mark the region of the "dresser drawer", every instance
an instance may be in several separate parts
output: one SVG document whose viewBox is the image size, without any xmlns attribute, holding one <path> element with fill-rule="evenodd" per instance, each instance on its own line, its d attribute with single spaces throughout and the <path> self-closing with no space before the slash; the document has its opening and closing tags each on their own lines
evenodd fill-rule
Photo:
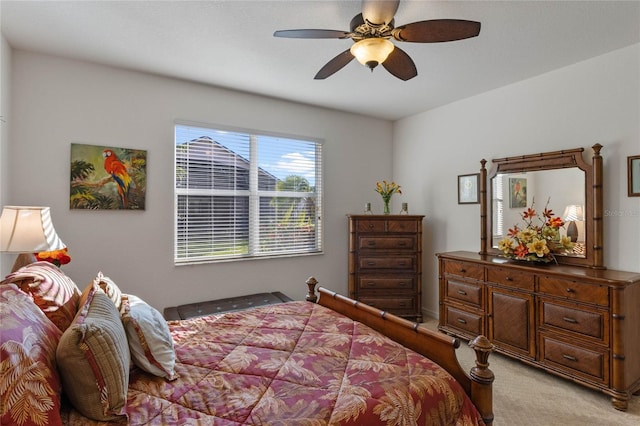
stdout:
<svg viewBox="0 0 640 426">
<path fill-rule="evenodd" d="M 531 291 L 534 291 L 535 285 L 535 278 L 534 274 L 529 274 L 516 271 L 518 270 L 500 268 L 498 267 L 489 267 L 487 270 L 487 281 L 494 283 L 511 287 L 515 287 Z"/>
<path fill-rule="evenodd" d="M 363 220 L 357 220 L 357 232 L 370 232 L 381 233 L 385 232 L 386 228 L 385 224 L 385 220 Z"/>
<path fill-rule="evenodd" d="M 408 255 L 406 256 L 392 256 L 394 257 L 386 256 L 385 257 L 379 256 L 363 256 L 359 258 L 359 267 L 361 270 L 378 269 L 392 269 L 400 271 L 413 271 L 416 263 L 416 257 Z"/>
<path fill-rule="evenodd" d="M 484 333 L 483 329 L 483 319 L 481 315 L 479 315 L 461 310 L 450 306 L 445 306 L 445 324 L 450 327 L 465 331 L 472 336 L 476 336 Z"/>
<path fill-rule="evenodd" d="M 479 307 L 483 306 L 482 289 L 481 285 L 459 281 L 449 277 L 446 281 L 446 296 L 447 298 L 475 305 Z"/>
<path fill-rule="evenodd" d="M 541 363 L 569 371 L 569 374 L 574 373 L 589 379 L 593 379 L 599 382 L 608 383 L 608 352 L 604 349 L 599 350 L 597 347 L 588 349 L 580 346 L 554 339 L 545 335 L 541 335 Z"/>
<path fill-rule="evenodd" d="M 579 309 L 571 306 L 567 306 L 547 300 L 540 299 L 541 326 L 549 326 L 576 333 L 589 337 L 597 339 L 604 342 L 608 342 L 608 313 L 600 311 L 594 310 Z"/>
<path fill-rule="evenodd" d="M 388 237 L 384 236 L 380 237 L 368 236 L 361 236 L 359 239 L 358 249 L 374 249 L 397 250 L 415 250 L 416 246 L 416 236 L 394 237 Z"/>
<path fill-rule="evenodd" d="M 557 278 L 541 275 L 539 278 L 539 292 L 572 300 L 581 302 L 597 304 L 603 306 L 609 306 L 609 297 L 608 288 L 603 286 L 590 285 L 574 281 Z"/>
<path fill-rule="evenodd" d="M 484 267 L 473 263 L 446 260 L 444 263 L 444 269 L 445 273 L 450 274 L 467 277 L 478 280 L 484 280 Z"/>
<path fill-rule="evenodd" d="M 358 279 L 358 290 L 374 290 L 415 291 L 415 277 L 399 277 L 395 275 L 392 277 L 382 277 L 379 275 L 369 277 L 367 276 L 360 276 Z"/>
<path fill-rule="evenodd" d="M 388 222 L 388 232 L 397 233 L 416 233 L 418 230 L 418 222 L 414 220 L 393 220 Z"/>
<path fill-rule="evenodd" d="M 410 296 L 404 297 L 380 297 L 364 295 L 358 298 L 358 300 L 366 304 L 377 308 L 381 310 L 390 312 L 397 315 L 410 314 L 415 315 L 416 303 L 416 299 Z"/>
</svg>

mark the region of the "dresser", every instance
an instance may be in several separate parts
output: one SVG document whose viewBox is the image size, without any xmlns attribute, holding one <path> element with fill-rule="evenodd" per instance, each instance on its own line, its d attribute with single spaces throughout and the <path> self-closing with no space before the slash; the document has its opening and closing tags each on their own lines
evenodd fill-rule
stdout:
<svg viewBox="0 0 640 426">
<path fill-rule="evenodd" d="M 422 321 L 421 305 L 422 267 L 422 223 L 424 216 L 414 215 L 349 215 L 349 296 L 384 311 L 419 322 Z"/>
<path fill-rule="evenodd" d="M 468 252 L 438 253 L 439 273 L 439 329 L 451 335 L 471 340 L 481 334 L 487 336 L 495 346 L 496 351 L 588 387 L 600 390 L 612 397 L 612 404 L 617 409 L 626 411 L 631 394 L 640 390 L 640 273 L 588 268 L 566 265 L 521 263 L 499 257 Z"/>
</svg>

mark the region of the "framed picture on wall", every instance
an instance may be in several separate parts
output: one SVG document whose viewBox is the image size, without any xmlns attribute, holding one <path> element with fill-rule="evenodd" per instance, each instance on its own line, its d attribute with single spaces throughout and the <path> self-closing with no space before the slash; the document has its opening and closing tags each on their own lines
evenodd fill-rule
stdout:
<svg viewBox="0 0 640 426">
<path fill-rule="evenodd" d="M 523 208 L 527 206 L 527 182 L 526 178 L 509 178 L 509 208 Z"/>
<path fill-rule="evenodd" d="M 477 174 L 461 175 L 458 176 L 458 204 L 479 204 L 479 181 L 480 173 L 475 173 Z"/>
<path fill-rule="evenodd" d="M 142 150 L 105 146 L 71 143 L 70 184 L 70 209 L 105 210 L 145 210 L 147 150 Z"/>
<path fill-rule="evenodd" d="M 628 156 L 628 196 L 640 196 L 640 155 L 635 156 Z"/>
</svg>

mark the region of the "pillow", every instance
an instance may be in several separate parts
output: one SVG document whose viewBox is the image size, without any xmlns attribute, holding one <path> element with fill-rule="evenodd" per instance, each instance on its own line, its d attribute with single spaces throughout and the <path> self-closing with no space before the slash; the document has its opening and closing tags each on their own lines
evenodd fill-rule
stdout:
<svg viewBox="0 0 640 426">
<path fill-rule="evenodd" d="M 125 328 L 133 361 L 139 368 L 151 374 L 171 380 L 177 378 L 174 367 L 176 360 L 174 343 L 167 324 L 161 313 L 138 297 L 133 295 L 122 295 L 122 318 Z"/>
<path fill-rule="evenodd" d="M 56 347 L 62 333 L 45 315 L 33 301 L 29 295 L 23 292 L 14 284 L 0 285 L 0 314 L 2 329 L 0 336 L 0 357 L 1 361 L 0 376 L 1 400 L 0 425 L 62 425 L 60 414 L 60 399 L 61 385 L 55 362 Z"/>
<path fill-rule="evenodd" d="M 59 329 L 64 332 L 74 319 L 77 311 L 80 296 L 80 292 L 76 284 L 57 267 L 47 261 L 40 261 L 25 266 L 7 276 L 0 284 L 14 283 L 22 290 L 32 296 L 34 302 Z"/>
<path fill-rule="evenodd" d="M 64 332 L 58 345 L 56 356 L 65 392 L 73 406 L 86 417 L 100 421 L 121 420 L 126 414 L 126 408 L 130 355 L 125 331 L 118 311 L 109 297 L 102 291 L 98 285 L 92 284 L 83 293 L 79 311 L 70 327 Z"/>
<path fill-rule="evenodd" d="M 98 274 L 94 280 L 93 283 L 97 284 L 113 302 L 118 310 L 122 309 L 121 308 L 121 302 L 122 294 L 119 288 L 109 277 L 105 277 L 102 272 L 98 272 Z"/>
</svg>

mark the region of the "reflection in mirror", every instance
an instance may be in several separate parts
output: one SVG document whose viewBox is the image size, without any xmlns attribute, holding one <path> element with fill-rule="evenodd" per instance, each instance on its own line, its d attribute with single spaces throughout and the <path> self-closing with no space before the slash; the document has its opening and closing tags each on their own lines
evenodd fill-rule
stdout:
<svg viewBox="0 0 640 426">
<path fill-rule="evenodd" d="M 569 214 L 568 206 L 580 206 L 584 211 L 585 201 L 585 172 L 577 167 L 551 170 L 518 172 L 514 173 L 499 173 L 491 179 L 490 187 L 491 193 L 492 231 L 492 247 L 497 248 L 498 242 L 507 236 L 508 230 L 516 225 L 523 227 L 522 214 L 528 207 L 532 207 L 540 215 L 545 207 L 552 210 L 555 216 L 561 217 L 566 223 L 561 230 L 561 235 L 567 235 L 567 231 L 571 222 L 575 223 L 577 230 L 577 234 L 574 247 L 572 252 L 558 255 L 585 257 L 585 234 L 584 217 L 565 216 L 565 211 Z"/>
</svg>

